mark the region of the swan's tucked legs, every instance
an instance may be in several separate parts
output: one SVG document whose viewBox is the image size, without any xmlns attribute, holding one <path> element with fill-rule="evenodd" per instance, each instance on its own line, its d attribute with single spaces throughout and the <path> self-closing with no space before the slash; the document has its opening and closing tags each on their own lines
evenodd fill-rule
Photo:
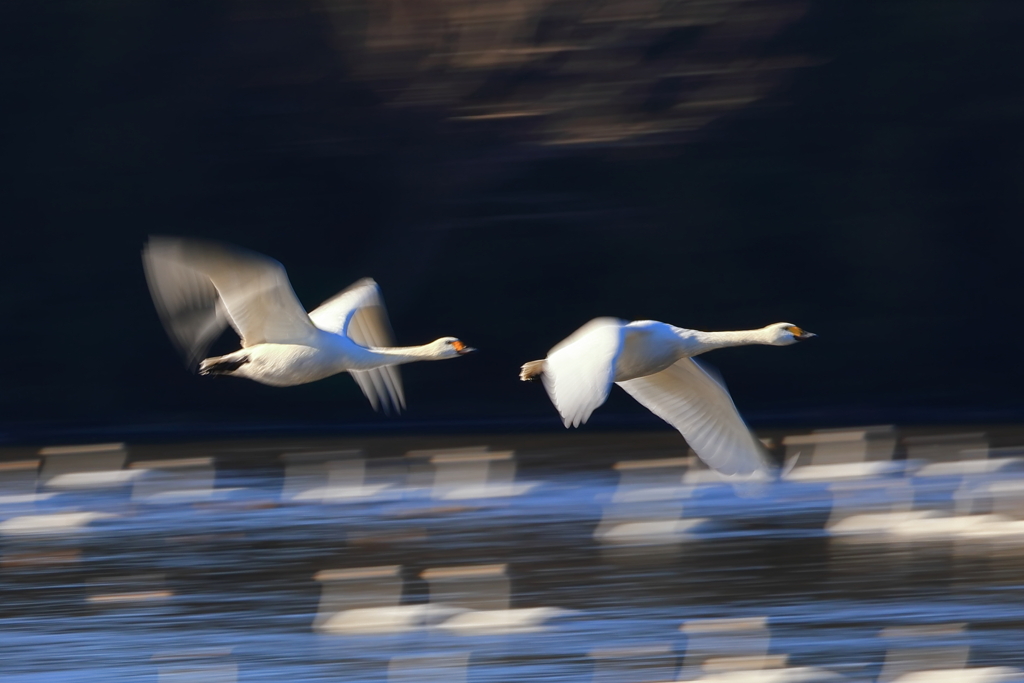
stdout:
<svg viewBox="0 0 1024 683">
<path fill-rule="evenodd" d="M 242 366 L 250 362 L 250 358 L 248 354 L 241 354 L 236 352 L 223 356 L 209 358 L 202 361 L 199 368 L 199 374 L 204 375 L 229 375 L 236 371 Z"/>
<path fill-rule="evenodd" d="M 545 362 L 545 360 L 537 360 L 525 363 L 521 369 L 520 379 L 523 381 L 531 381 L 539 377 L 543 373 Z"/>
</svg>

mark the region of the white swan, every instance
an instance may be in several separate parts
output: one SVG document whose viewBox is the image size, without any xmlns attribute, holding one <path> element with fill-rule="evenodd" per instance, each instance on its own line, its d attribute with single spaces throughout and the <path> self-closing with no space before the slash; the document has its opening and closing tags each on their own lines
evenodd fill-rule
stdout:
<svg viewBox="0 0 1024 683">
<path fill-rule="evenodd" d="M 414 361 L 453 358 L 474 351 L 455 337 L 444 337 L 423 346 L 395 348 L 380 289 L 371 278 L 362 279 L 307 314 L 294 293 L 280 262 L 248 250 L 197 240 L 152 236 L 142 251 L 143 261 L 152 297 L 168 333 L 194 368 L 197 363 L 200 374 L 222 374 L 243 377 L 273 386 L 289 386 L 315 381 L 342 372 L 350 372 L 374 408 L 401 410 L 406 405 L 397 365 Z M 208 348 L 230 323 L 241 338 L 242 350 L 222 356 L 201 360 Z"/>
<path fill-rule="evenodd" d="M 789 323 L 777 323 L 758 330 L 719 332 L 705 332 L 681 328 L 655 321 L 626 322 L 615 318 L 598 318 L 589 322 L 551 349 L 546 359 L 529 362 L 522 366 L 520 377 L 524 382 L 541 376 L 548 393 L 567 427 L 585 423 L 593 411 L 605 402 L 614 381 L 645 407 L 680 431 L 696 454 L 711 467 L 722 474 L 750 474 L 769 466 L 761 447 L 742 421 L 724 385 L 691 357 L 719 348 L 752 344 L 783 346 L 816 336 Z"/>
</svg>

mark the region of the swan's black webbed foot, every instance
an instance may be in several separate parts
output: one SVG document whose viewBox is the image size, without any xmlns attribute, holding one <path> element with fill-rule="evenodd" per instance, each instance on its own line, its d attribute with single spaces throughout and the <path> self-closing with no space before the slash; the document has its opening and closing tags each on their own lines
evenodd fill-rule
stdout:
<svg viewBox="0 0 1024 683">
<path fill-rule="evenodd" d="M 202 362 L 199 368 L 199 375 L 227 375 L 233 373 L 240 367 L 250 362 L 250 358 L 246 356 L 230 359 L 223 357 L 207 359 Z"/>
</svg>

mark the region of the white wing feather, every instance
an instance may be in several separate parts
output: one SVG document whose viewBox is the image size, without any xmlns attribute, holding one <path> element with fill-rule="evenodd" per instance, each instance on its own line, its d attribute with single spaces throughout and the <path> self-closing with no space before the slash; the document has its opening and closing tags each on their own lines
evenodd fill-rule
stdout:
<svg viewBox="0 0 1024 683">
<path fill-rule="evenodd" d="M 546 359 L 542 379 L 550 398 L 562 417 L 566 427 L 579 425 L 586 422 L 594 410 L 605 402 L 614 379 L 615 362 L 622 348 L 623 332 L 623 321 L 613 318 L 597 318 L 587 323 L 550 350 Z"/>
<path fill-rule="evenodd" d="M 330 299 L 309 314 L 314 325 L 323 330 L 347 336 L 356 343 L 367 348 L 394 346 L 393 335 L 379 287 L 375 281 L 369 278 L 363 278 Z M 376 411 L 381 407 L 388 413 L 393 408 L 399 413 L 405 406 L 405 397 L 398 366 L 385 366 L 369 370 L 351 370 L 351 374 Z"/>
<path fill-rule="evenodd" d="M 229 322 L 242 339 L 242 347 L 263 343 L 305 343 L 315 334 L 315 329 L 292 289 L 283 266 L 275 260 L 254 252 L 205 241 L 158 237 L 151 237 L 143 251 L 143 261 L 152 296 L 168 332 L 193 364 Z"/>
<path fill-rule="evenodd" d="M 764 452 L 744 423 L 724 386 L 691 358 L 684 358 L 663 371 L 647 376 L 617 383 L 639 402 L 679 431 L 697 455 L 714 470 L 726 475 L 748 475 L 768 467 Z"/>
<path fill-rule="evenodd" d="M 194 369 L 205 356 L 208 348 L 229 325 L 228 316 L 219 301 L 217 291 L 208 277 L 166 255 L 161 249 L 148 244 L 143 251 L 143 262 L 151 294 L 166 331 L 186 360 L 187 365 Z"/>
</svg>

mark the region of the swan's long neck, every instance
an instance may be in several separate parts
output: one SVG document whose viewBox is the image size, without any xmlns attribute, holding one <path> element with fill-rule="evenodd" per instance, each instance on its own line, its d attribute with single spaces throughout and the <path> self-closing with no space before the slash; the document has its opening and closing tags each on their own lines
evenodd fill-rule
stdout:
<svg viewBox="0 0 1024 683">
<path fill-rule="evenodd" d="M 766 329 L 752 330 L 709 332 L 694 331 L 693 338 L 699 348 L 699 353 L 729 347 L 757 344 L 773 344 L 773 339 Z"/>
<path fill-rule="evenodd" d="M 435 345 L 429 344 L 428 345 L 405 347 L 374 347 L 370 349 L 372 353 L 380 357 L 384 361 L 382 365 L 394 365 L 425 360 L 436 360 L 440 359 Z"/>
</svg>

